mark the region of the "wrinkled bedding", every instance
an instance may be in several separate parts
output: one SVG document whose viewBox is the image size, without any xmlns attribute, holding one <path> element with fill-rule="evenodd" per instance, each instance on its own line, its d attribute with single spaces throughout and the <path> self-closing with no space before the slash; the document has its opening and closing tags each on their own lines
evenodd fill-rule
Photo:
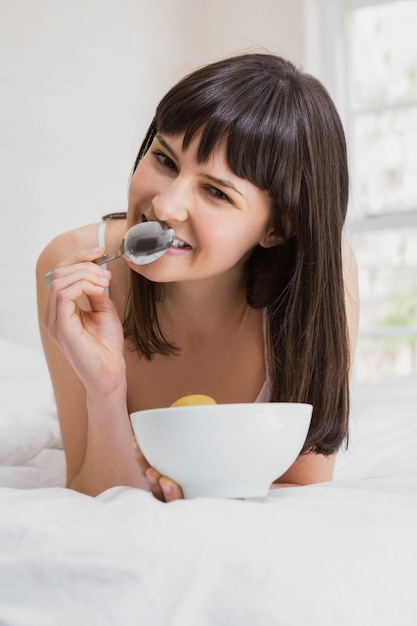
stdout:
<svg viewBox="0 0 417 626">
<path fill-rule="evenodd" d="M 350 448 L 339 453 L 333 483 L 271 491 L 267 498 L 238 501 L 201 498 L 164 505 L 145 492 L 123 487 L 111 489 L 95 499 L 64 489 L 65 464 L 49 379 L 41 354 L 0 339 L 0 625 L 5 626 L 73 626 L 142 624 L 146 626 L 305 626 L 415 626 L 417 622 L 416 566 L 417 552 L 417 380 L 412 378 L 354 388 Z"/>
<path fill-rule="evenodd" d="M 41 354 L 0 338 L 0 487 L 11 487 L 24 489 L 40 487 L 63 486 L 65 482 L 65 464 L 51 386 L 45 362 Z"/>
</svg>

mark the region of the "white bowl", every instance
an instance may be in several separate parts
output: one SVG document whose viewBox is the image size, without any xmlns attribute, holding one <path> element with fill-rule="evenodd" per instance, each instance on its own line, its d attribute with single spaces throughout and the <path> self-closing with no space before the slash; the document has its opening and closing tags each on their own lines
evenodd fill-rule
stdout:
<svg viewBox="0 0 417 626">
<path fill-rule="evenodd" d="M 170 477 L 181 486 L 185 498 L 203 497 L 228 497 L 232 498 L 259 497 L 267 495 L 271 483 L 278 478 L 292 465 L 302 448 L 307 435 L 312 413 L 312 405 L 300 403 L 252 403 L 248 404 L 223 404 L 173 407 L 139 411 L 131 414 L 131 422 L 137 441 L 149 463 L 163 475 Z"/>
</svg>

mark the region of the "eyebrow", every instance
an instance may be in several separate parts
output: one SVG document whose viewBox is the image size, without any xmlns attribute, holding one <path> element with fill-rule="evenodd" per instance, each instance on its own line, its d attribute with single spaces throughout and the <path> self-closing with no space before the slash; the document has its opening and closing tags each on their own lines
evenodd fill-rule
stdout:
<svg viewBox="0 0 417 626">
<path fill-rule="evenodd" d="M 175 152 L 164 139 L 160 134 L 156 134 L 156 137 L 159 142 L 171 155 L 174 158 L 178 160 L 178 158 Z"/>
<path fill-rule="evenodd" d="M 201 176 L 205 178 L 211 182 L 222 187 L 232 190 L 241 196 L 244 195 L 234 186 L 232 182 L 227 180 L 215 177 L 205 173 L 202 173 Z M 175 152 L 161 135 L 157 134 L 156 137 L 160 143 L 170 154 L 174 159 L 179 160 Z"/>
<path fill-rule="evenodd" d="M 232 190 L 241 196 L 243 196 L 243 194 L 229 181 L 215 177 L 212 176 L 208 174 L 202 174 L 203 177 L 216 184 L 222 187 L 227 188 Z"/>
</svg>

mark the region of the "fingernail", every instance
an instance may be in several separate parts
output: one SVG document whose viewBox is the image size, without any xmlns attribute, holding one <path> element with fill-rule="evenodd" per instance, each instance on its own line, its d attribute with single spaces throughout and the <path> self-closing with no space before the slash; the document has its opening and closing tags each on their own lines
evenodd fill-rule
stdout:
<svg viewBox="0 0 417 626">
<path fill-rule="evenodd" d="M 169 484 L 164 483 L 160 481 L 160 485 L 164 494 L 166 495 L 170 495 L 173 491 L 173 487 Z"/>
<path fill-rule="evenodd" d="M 109 277 L 111 276 L 111 271 L 106 269 L 102 269 L 102 272 L 104 276 Z"/>
<path fill-rule="evenodd" d="M 146 476 L 150 484 L 154 485 L 158 484 L 158 478 L 150 473 L 146 472 Z"/>
<path fill-rule="evenodd" d="M 92 251 L 90 252 L 94 253 L 98 253 L 102 252 L 103 248 L 101 247 L 96 247 L 90 250 Z"/>
<path fill-rule="evenodd" d="M 160 477 L 159 473 L 157 473 L 155 469 L 149 466 L 145 473 L 148 480 L 148 481 L 154 485 L 158 484 L 159 479 Z"/>
<path fill-rule="evenodd" d="M 136 439 L 135 436 L 132 440 L 132 445 L 133 449 L 137 451 L 138 449 L 139 451 L 139 447 Z"/>
</svg>

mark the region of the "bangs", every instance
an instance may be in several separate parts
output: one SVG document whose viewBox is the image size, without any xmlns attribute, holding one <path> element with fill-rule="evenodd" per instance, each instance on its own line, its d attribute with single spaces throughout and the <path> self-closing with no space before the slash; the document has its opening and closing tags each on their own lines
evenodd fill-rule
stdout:
<svg viewBox="0 0 417 626">
<path fill-rule="evenodd" d="M 187 149 L 194 136 L 201 134 L 197 150 L 197 162 L 206 162 L 220 144 L 225 146 L 227 162 L 232 172 L 239 177 L 247 180 L 262 190 L 268 190 L 272 196 L 288 172 L 288 157 L 294 154 L 294 142 L 299 142 L 297 123 L 290 117 L 294 115 L 294 107 L 289 105 L 290 91 L 290 80 L 267 80 L 263 72 L 253 72 L 251 67 L 250 77 L 242 72 L 235 76 L 216 74 L 203 82 L 200 77 L 197 81 L 184 79 L 166 95 L 158 107 L 154 122 L 156 131 L 168 134 L 184 134 L 183 148 Z"/>
</svg>

